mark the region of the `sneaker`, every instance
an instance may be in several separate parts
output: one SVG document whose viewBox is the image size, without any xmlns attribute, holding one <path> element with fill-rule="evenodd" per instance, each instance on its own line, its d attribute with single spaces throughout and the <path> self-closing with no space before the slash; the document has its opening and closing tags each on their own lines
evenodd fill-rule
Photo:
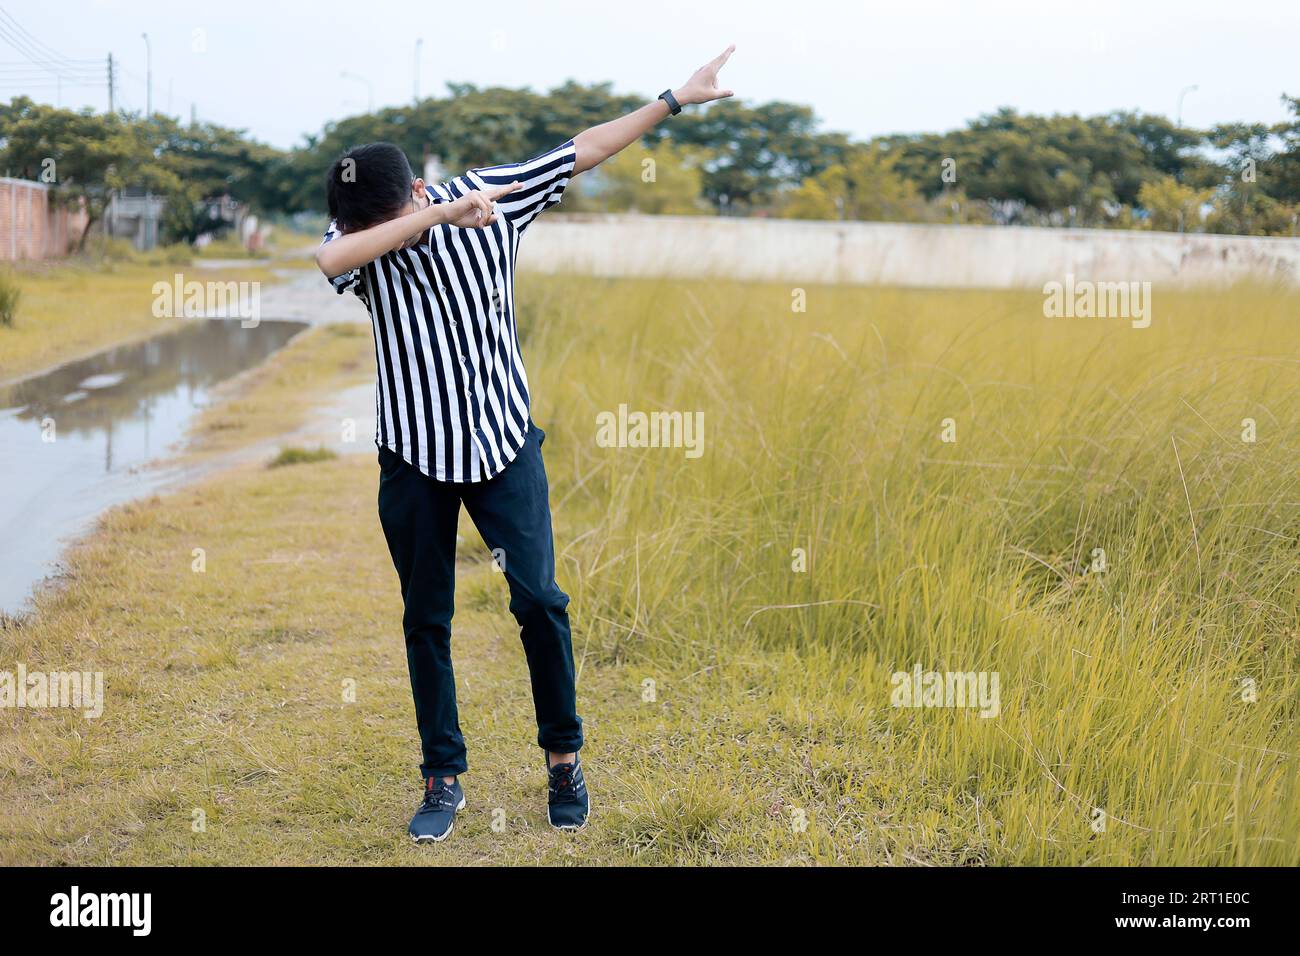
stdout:
<svg viewBox="0 0 1300 956">
<path fill-rule="evenodd" d="M 590 810 L 589 799 L 580 762 L 576 760 L 572 763 L 562 763 L 549 767 L 548 818 L 551 825 L 557 829 L 573 831 L 582 829 L 586 825 Z"/>
<path fill-rule="evenodd" d="M 464 793 L 458 781 L 448 785 L 439 776 L 426 778 L 424 797 L 409 825 L 408 831 L 415 843 L 440 842 L 446 839 L 452 832 L 456 812 L 466 807 Z"/>
</svg>

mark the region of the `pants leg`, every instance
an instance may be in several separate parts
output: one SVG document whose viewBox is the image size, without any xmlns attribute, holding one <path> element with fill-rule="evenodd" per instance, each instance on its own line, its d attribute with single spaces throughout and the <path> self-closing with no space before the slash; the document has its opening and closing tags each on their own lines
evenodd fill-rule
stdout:
<svg viewBox="0 0 1300 956">
<path fill-rule="evenodd" d="M 387 449 L 379 450 L 381 473 L 378 502 L 381 523 L 400 582 L 404 605 L 403 623 L 409 673 L 423 754 L 422 772 L 425 777 L 458 775 L 467 769 L 465 745 L 459 725 L 451 650 L 451 624 L 454 606 L 455 542 L 460 499 L 455 487 L 434 481 Z"/>
<path fill-rule="evenodd" d="M 555 583 L 555 566 L 547 481 L 540 448 L 545 433 L 530 423 L 529 435 L 515 460 L 490 481 L 464 486 L 462 493 L 465 506 L 488 547 L 497 554 L 511 592 L 510 609 L 521 627 L 521 637 L 529 667 L 538 731 L 538 746 L 554 752 L 579 751 L 583 742 L 581 718 L 576 713 L 575 673 L 567 606 L 570 598 Z"/>
</svg>

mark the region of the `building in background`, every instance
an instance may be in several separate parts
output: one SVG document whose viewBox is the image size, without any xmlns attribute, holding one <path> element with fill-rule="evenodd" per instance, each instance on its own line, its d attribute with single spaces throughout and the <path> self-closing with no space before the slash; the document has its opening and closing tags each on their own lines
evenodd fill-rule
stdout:
<svg viewBox="0 0 1300 956">
<path fill-rule="evenodd" d="M 438 155 L 426 153 L 423 160 L 423 178 L 428 185 L 445 181 L 448 177 L 446 169 Z"/>
<path fill-rule="evenodd" d="M 110 237 L 129 239 L 138 251 L 152 250 L 158 243 L 165 200 L 138 188 L 127 188 L 114 194 L 108 205 L 102 225 L 104 234 Z"/>
<path fill-rule="evenodd" d="M 88 217 L 83 209 L 61 206 L 53 204 L 49 184 L 0 176 L 0 261 L 41 260 L 63 257 L 76 248 L 87 225 Z"/>
</svg>

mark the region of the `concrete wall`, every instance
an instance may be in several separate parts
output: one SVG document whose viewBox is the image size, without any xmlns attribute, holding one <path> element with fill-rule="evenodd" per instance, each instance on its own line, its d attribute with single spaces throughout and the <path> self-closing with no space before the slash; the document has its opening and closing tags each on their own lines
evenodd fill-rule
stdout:
<svg viewBox="0 0 1300 956">
<path fill-rule="evenodd" d="M 49 201 L 49 186 L 38 182 L 0 177 L 0 261 L 39 260 L 64 256 L 75 246 L 86 226 L 87 218 L 84 212 L 54 206 Z"/>
<path fill-rule="evenodd" d="M 781 281 L 917 286 L 1038 287 L 1051 280 L 1062 281 L 1067 273 L 1094 281 L 1148 281 L 1158 285 L 1219 284 L 1254 275 L 1300 284 L 1300 239 L 1095 230 L 688 217 L 546 213 L 539 219 L 520 248 L 521 269 L 613 276 L 727 277 Z"/>
</svg>

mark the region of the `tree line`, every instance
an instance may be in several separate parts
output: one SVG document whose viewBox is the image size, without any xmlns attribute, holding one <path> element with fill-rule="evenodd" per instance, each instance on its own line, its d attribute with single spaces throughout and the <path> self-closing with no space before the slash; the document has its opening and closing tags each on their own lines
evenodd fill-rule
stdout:
<svg viewBox="0 0 1300 956">
<path fill-rule="evenodd" d="M 880 136 L 865 142 L 822 129 L 811 107 L 779 101 L 753 105 L 729 100 L 684 113 L 646 135 L 642 149 L 626 151 L 580 181 L 564 204 L 570 210 L 989 224 L 1015 224 L 1198 231 L 1259 235 L 1295 235 L 1300 208 L 1300 99 L 1282 96 L 1290 118 L 1280 124 L 1238 123 L 1203 129 L 1180 128 L 1161 116 L 1122 111 L 1092 117 L 1023 114 L 1005 107 L 951 132 Z M 546 93 L 451 83 L 447 95 L 335 121 L 288 151 L 255 142 L 240 131 L 206 123 L 186 124 L 167 116 L 63 110 L 19 97 L 0 105 L 0 168 L 8 175 L 51 182 L 62 202 L 84 202 L 92 221 L 102 217 L 112 191 L 133 186 L 167 198 L 165 232 L 173 240 L 190 241 L 211 228 L 206 201 L 226 194 L 264 214 L 321 213 L 325 170 L 349 145 L 386 139 L 402 147 L 418 170 L 423 156 L 436 155 L 451 172 L 533 156 L 589 126 L 638 107 L 643 98 L 613 92 L 609 84 L 584 85 L 569 82 Z"/>
</svg>

